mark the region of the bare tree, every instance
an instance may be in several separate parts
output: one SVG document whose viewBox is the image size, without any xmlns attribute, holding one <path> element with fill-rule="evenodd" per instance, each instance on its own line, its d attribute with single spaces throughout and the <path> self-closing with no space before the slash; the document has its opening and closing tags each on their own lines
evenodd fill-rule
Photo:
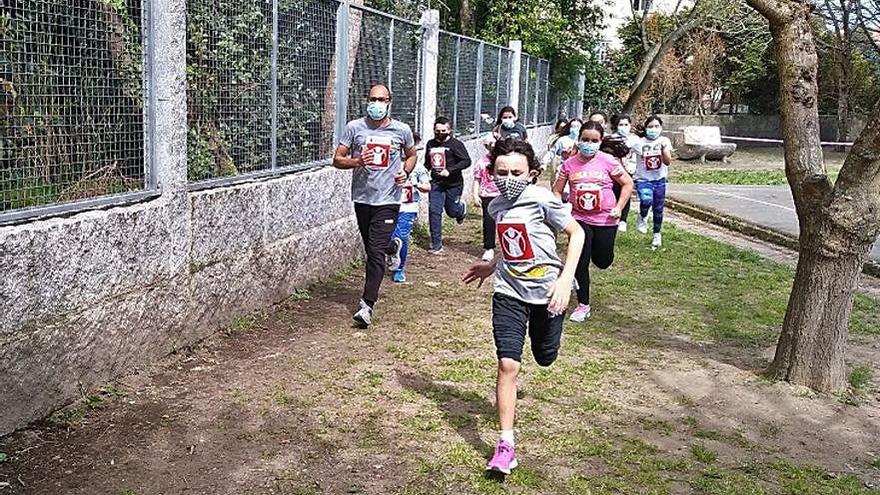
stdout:
<svg viewBox="0 0 880 495">
<path fill-rule="evenodd" d="M 880 57 L 880 0 L 861 0 L 859 9 L 857 13 L 859 22 L 859 26 L 870 44 Z"/>
<path fill-rule="evenodd" d="M 816 0 L 815 4 L 817 13 L 830 31 L 829 42 L 824 42 L 821 36 L 817 38 L 818 43 L 833 53 L 836 71 L 837 113 L 838 121 L 836 137 L 838 141 L 847 141 L 850 123 L 850 98 L 853 82 L 853 61 L 857 46 L 856 37 L 860 34 L 859 25 L 859 0 Z"/>
<path fill-rule="evenodd" d="M 819 136 L 817 70 L 818 64 L 815 36 L 810 23 L 811 7 L 807 0 L 746 0 L 770 22 L 779 73 L 782 127 L 785 143 L 786 174 L 793 193 L 800 226 L 800 250 L 795 278 L 774 359 L 769 371 L 786 380 L 824 392 L 841 390 L 846 386 L 845 347 L 854 294 L 867 253 L 880 232 L 880 102 L 846 160 L 836 182 L 832 184 L 826 173 Z"/>
</svg>

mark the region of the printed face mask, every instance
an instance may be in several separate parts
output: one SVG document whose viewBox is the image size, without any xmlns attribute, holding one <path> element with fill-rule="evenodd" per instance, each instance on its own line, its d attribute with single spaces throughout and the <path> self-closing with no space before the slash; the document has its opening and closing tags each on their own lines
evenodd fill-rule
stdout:
<svg viewBox="0 0 880 495">
<path fill-rule="evenodd" d="M 509 176 L 497 176 L 493 177 L 493 181 L 501 194 L 505 196 L 511 202 L 515 201 L 522 193 L 529 184 L 529 177 L 521 178 L 507 175 Z"/>
<path fill-rule="evenodd" d="M 384 102 L 373 101 L 369 103 L 367 107 L 367 111 L 369 118 L 376 121 L 380 121 L 386 117 L 388 113 L 388 103 Z"/>
<path fill-rule="evenodd" d="M 662 132 L 662 128 L 658 127 L 652 127 L 646 129 L 646 136 L 650 139 L 656 139 L 660 136 Z"/>
<path fill-rule="evenodd" d="M 631 129 L 630 125 L 619 125 L 617 129 L 618 133 L 620 136 L 625 137 L 629 135 Z"/>
<path fill-rule="evenodd" d="M 502 119 L 502 126 L 507 129 L 512 129 L 515 125 L 515 119 L 511 118 L 506 118 Z"/>
<path fill-rule="evenodd" d="M 593 156 L 598 152 L 600 147 L 600 143 L 585 142 L 581 142 L 578 146 L 581 153 L 586 156 Z"/>
</svg>

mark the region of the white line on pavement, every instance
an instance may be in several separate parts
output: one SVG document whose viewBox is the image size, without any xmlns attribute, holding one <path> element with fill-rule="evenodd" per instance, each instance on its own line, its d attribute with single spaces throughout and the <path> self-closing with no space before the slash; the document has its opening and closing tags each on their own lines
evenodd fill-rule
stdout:
<svg viewBox="0 0 880 495">
<path fill-rule="evenodd" d="M 707 187 L 706 190 L 716 194 L 733 198 L 756 203 L 768 206 L 775 207 L 789 211 L 796 212 L 794 208 L 751 198 L 735 194 L 729 193 L 719 190 Z"/>
</svg>

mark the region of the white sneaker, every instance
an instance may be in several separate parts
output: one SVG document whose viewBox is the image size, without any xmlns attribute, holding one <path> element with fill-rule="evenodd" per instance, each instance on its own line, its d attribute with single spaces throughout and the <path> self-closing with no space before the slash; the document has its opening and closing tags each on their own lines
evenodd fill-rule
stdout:
<svg viewBox="0 0 880 495">
<path fill-rule="evenodd" d="M 589 305 L 579 304 L 572 313 L 570 317 L 570 321 L 575 322 L 582 322 L 591 316 L 591 306 Z"/>
<path fill-rule="evenodd" d="M 618 231 L 623 233 L 627 232 L 628 228 L 627 222 L 623 221 L 620 221 L 618 227 Z"/>
<path fill-rule="evenodd" d="M 403 244 L 402 240 L 398 238 L 394 238 L 392 240 L 395 249 L 393 254 L 386 254 L 386 265 L 390 271 L 395 271 L 399 270 L 401 263 L 401 252 Z"/>
<path fill-rule="evenodd" d="M 642 234 L 646 234 L 648 230 L 647 219 L 644 217 L 638 216 L 636 228 L 637 231 Z"/>
<path fill-rule="evenodd" d="M 657 233 L 653 234 L 652 244 L 652 248 L 655 249 L 662 247 L 662 234 L 660 233 Z"/>
<path fill-rule="evenodd" d="M 371 323 L 372 316 L 373 310 L 365 301 L 361 300 L 360 303 L 359 310 L 354 314 L 352 318 L 356 325 L 360 328 L 364 329 L 368 327 Z"/>
<path fill-rule="evenodd" d="M 482 261 L 484 261 L 488 262 L 493 260 L 495 256 L 494 250 L 493 249 L 489 249 L 484 251 L 484 253 L 482 257 Z"/>
</svg>

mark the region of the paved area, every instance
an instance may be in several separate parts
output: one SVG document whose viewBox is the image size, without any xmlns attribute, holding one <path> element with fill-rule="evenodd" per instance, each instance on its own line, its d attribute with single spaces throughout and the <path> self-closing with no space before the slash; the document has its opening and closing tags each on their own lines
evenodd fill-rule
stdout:
<svg viewBox="0 0 880 495">
<path fill-rule="evenodd" d="M 706 208 L 784 233 L 798 236 L 799 230 L 795 207 L 788 186 L 742 186 L 720 185 L 668 184 L 668 197 Z M 870 257 L 880 262 L 880 240 L 875 244 Z"/>
</svg>

